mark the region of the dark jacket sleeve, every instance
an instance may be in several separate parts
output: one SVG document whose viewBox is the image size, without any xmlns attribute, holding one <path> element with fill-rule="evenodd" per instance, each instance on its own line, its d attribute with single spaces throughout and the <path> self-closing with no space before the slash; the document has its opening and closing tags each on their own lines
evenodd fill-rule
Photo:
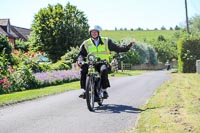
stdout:
<svg viewBox="0 0 200 133">
<path fill-rule="evenodd" d="M 79 60 L 81 58 L 85 61 L 88 53 L 87 52 L 87 51 L 84 45 L 82 44 L 80 47 L 78 56 Z"/>
<path fill-rule="evenodd" d="M 121 52 L 126 52 L 130 49 L 131 45 L 119 45 L 115 43 L 110 39 L 108 41 L 108 47 L 110 51 L 114 51 L 118 53 Z"/>
</svg>

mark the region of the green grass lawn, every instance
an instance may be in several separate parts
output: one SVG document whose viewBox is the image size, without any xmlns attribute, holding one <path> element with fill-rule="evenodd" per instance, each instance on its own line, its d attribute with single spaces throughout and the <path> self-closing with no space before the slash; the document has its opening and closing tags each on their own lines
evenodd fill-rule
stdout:
<svg viewBox="0 0 200 133">
<path fill-rule="evenodd" d="M 0 95 L 0 106 L 2 106 L 16 103 L 20 102 L 34 99 L 46 96 L 60 93 L 72 90 L 78 89 L 80 88 L 79 81 L 74 81 L 74 82 L 62 84 L 63 85 L 59 85 L 47 87 L 31 90 L 29 90 L 18 92 L 13 93 L 9 94 Z"/>
<path fill-rule="evenodd" d="M 123 132 L 126 133 L 168 133 L 199 133 L 200 131 L 200 81 L 200 75 L 196 74 L 185 74 L 175 73 L 171 75 L 171 79 L 163 84 L 155 93 L 149 100 L 146 105 L 140 108 L 144 110 L 141 114 L 136 127 L 128 131 Z"/>
</svg>

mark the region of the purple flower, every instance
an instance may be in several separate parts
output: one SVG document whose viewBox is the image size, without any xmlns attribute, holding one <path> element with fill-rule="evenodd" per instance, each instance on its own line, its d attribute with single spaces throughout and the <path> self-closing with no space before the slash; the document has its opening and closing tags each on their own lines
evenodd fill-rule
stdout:
<svg viewBox="0 0 200 133">
<path fill-rule="evenodd" d="M 46 72 L 36 73 L 32 75 L 41 82 L 44 83 L 50 83 L 58 81 L 69 81 L 76 80 L 80 79 L 80 75 L 79 71 L 67 70 L 57 70 L 59 71 L 54 70 L 49 72 Z"/>
</svg>

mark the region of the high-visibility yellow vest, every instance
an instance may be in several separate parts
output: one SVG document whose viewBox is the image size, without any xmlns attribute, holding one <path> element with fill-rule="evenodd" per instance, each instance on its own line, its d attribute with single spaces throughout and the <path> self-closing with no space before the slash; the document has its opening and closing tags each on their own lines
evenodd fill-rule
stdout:
<svg viewBox="0 0 200 133">
<path fill-rule="evenodd" d="M 103 44 L 100 44 L 97 46 L 94 45 L 91 38 L 86 40 L 85 42 L 84 40 L 84 45 L 88 53 L 89 54 L 93 54 L 97 57 L 101 58 L 102 60 L 105 59 L 108 61 L 110 61 L 110 52 L 108 48 L 108 38 L 104 37 L 101 37 L 101 38 L 103 42 Z"/>
</svg>

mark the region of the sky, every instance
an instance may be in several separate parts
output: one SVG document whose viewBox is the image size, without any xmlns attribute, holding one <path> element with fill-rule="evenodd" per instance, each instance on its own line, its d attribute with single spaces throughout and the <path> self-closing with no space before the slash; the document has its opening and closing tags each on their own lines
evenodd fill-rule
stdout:
<svg viewBox="0 0 200 133">
<path fill-rule="evenodd" d="M 26 28 L 31 28 L 31 25 L 34 19 L 34 15 L 38 13 L 40 9 L 48 7 L 48 4 L 55 5 L 59 3 L 65 6 L 68 2 L 72 5 L 76 6 L 78 10 L 83 11 L 85 15 L 88 19 L 88 23 L 90 26 L 97 25 L 101 26 L 103 30 L 111 30 L 123 28 L 132 29 L 130 28 L 136 29 L 140 27 L 144 29 L 153 29 L 157 28 L 159 29 L 163 26 L 168 29 L 171 27 L 173 28 L 177 25 L 185 25 L 186 17 L 185 4 L 185 0 L 1 0 L 0 19 L 9 18 L 11 25 Z M 187 0 L 188 16 L 190 18 L 196 15 L 200 15 L 200 0 Z"/>
</svg>

